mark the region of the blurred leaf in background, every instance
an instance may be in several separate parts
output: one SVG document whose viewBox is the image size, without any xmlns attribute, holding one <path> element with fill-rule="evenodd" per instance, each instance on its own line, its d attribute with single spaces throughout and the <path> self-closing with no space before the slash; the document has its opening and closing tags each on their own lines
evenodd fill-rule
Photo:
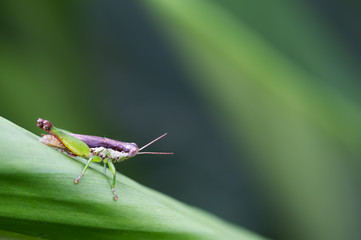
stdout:
<svg viewBox="0 0 361 240">
<path fill-rule="evenodd" d="M 360 174 L 361 141 L 360 61 L 361 57 L 360 4 L 353 1 L 265 1 L 207 0 L 101 1 L 18 1 L 0 2 L 0 89 L 0 109 L 2 116 L 36 133 L 35 120 L 39 117 L 49 118 L 59 127 L 75 132 L 104 136 L 143 144 L 164 132 L 169 132 L 167 139 L 152 146 L 153 150 L 172 151 L 176 153 L 172 160 L 156 157 L 146 157 L 128 162 L 117 169 L 140 182 L 185 202 L 203 208 L 228 220 L 274 239 L 361 239 Z"/>
</svg>

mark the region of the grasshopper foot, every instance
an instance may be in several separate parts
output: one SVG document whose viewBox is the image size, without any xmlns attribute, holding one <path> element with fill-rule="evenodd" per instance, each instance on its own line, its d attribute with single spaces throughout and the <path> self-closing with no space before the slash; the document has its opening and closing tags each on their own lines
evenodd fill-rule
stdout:
<svg viewBox="0 0 361 240">
<path fill-rule="evenodd" d="M 112 191 L 114 195 L 114 200 L 118 200 L 118 195 L 116 193 L 114 188 L 112 188 Z"/>
<path fill-rule="evenodd" d="M 83 175 L 82 173 L 81 175 L 78 175 L 80 176 L 73 181 L 75 182 L 73 183 L 78 184 L 80 180 Z"/>
</svg>

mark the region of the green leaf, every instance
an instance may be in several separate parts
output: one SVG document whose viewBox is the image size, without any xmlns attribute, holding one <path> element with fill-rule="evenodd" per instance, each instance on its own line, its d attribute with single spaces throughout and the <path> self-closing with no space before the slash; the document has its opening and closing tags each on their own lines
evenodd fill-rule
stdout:
<svg viewBox="0 0 361 240">
<path fill-rule="evenodd" d="M 96 164 L 92 165 L 78 185 L 74 185 L 74 179 L 80 172 L 84 166 L 85 159 L 80 158 L 74 159 L 44 145 L 39 142 L 38 137 L 27 131 L 4 119 L 0 118 L 0 236 L 9 236 L 10 232 L 25 234 L 29 236 L 14 235 L 13 239 L 32 239 L 27 236 L 53 239 L 181 239 L 264 239 L 225 222 L 198 209 L 183 204 L 177 201 L 145 187 L 120 174 L 117 174 L 117 190 L 119 197 L 119 201 L 114 201 L 112 197 L 110 172 L 106 177 L 102 172 L 102 167 Z"/>
<path fill-rule="evenodd" d="M 338 44 L 333 35 L 328 35 L 326 28 L 317 28 L 321 23 L 319 16 L 314 16 L 308 5 L 301 1 L 212 1 L 202 0 L 198 1 L 186 0 L 179 1 L 160 0 L 156 1 L 142 1 L 145 9 L 169 46 L 190 80 L 188 83 L 210 115 L 208 119 L 214 119 L 225 139 L 229 139 L 227 145 L 240 160 L 240 167 L 251 166 L 253 177 L 259 181 L 268 203 L 274 210 L 279 226 L 288 225 L 279 233 L 286 239 L 360 239 L 360 226 L 353 224 L 359 222 L 359 198 L 355 197 L 360 191 L 356 180 L 360 178 L 359 161 L 361 154 L 361 120 L 360 101 L 344 89 L 350 88 L 359 89 L 355 79 L 361 79 L 360 68 L 351 67 L 358 62 L 351 59 L 343 49 L 342 44 Z M 267 29 L 274 34 L 272 38 L 260 29 Z M 251 19 L 244 16 L 251 16 L 259 22 L 257 28 Z M 296 48 L 291 51 L 286 51 L 287 46 Z"/>
</svg>

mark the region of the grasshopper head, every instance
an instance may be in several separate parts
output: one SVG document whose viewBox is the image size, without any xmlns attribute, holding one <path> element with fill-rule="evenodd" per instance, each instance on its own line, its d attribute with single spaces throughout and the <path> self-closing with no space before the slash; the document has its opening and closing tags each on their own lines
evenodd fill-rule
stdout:
<svg viewBox="0 0 361 240">
<path fill-rule="evenodd" d="M 123 151 L 126 152 L 128 152 L 129 157 L 133 157 L 138 154 L 139 150 L 138 146 L 136 145 L 138 144 L 132 143 L 126 143 L 125 147 Z"/>
</svg>

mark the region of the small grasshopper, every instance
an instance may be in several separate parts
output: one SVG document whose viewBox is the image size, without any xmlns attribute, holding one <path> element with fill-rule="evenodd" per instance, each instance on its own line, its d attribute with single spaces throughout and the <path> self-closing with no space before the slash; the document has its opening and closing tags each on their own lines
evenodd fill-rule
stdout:
<svg viewBox="0 0 361 240">
<path fill-rule="evenodd" d="M 48 132 L 50 135 L 44 135 L 39 141 L 46 145 L 55 148 L 72 156 L 80 156 L 89 159 L 80 175 L 73 181 L 77 184 L 88 168 L 91 162 L 104 162 L 104 171 L 105 173 L 107 163 L 113 175 L 112 191 L 114 195 L 114 199 L 118 201 L 118 196 L 115 191 L 116 175 L 116 170 L 113 162 L 121 162 L 136 155 L 143 154 L 174 154 L 169 152 L 140 152 L 140 151 L 160 139 L 164 137 L 167 133 L 157 138 L 140 148 L 134 143 L 123 142 L 107 138 L 94 136 L 75 134 L 69 132 L 55 127 L 53 125 L 50 121 L 39 118 L 37 121 L 37 126 Z"/>
</svg>

